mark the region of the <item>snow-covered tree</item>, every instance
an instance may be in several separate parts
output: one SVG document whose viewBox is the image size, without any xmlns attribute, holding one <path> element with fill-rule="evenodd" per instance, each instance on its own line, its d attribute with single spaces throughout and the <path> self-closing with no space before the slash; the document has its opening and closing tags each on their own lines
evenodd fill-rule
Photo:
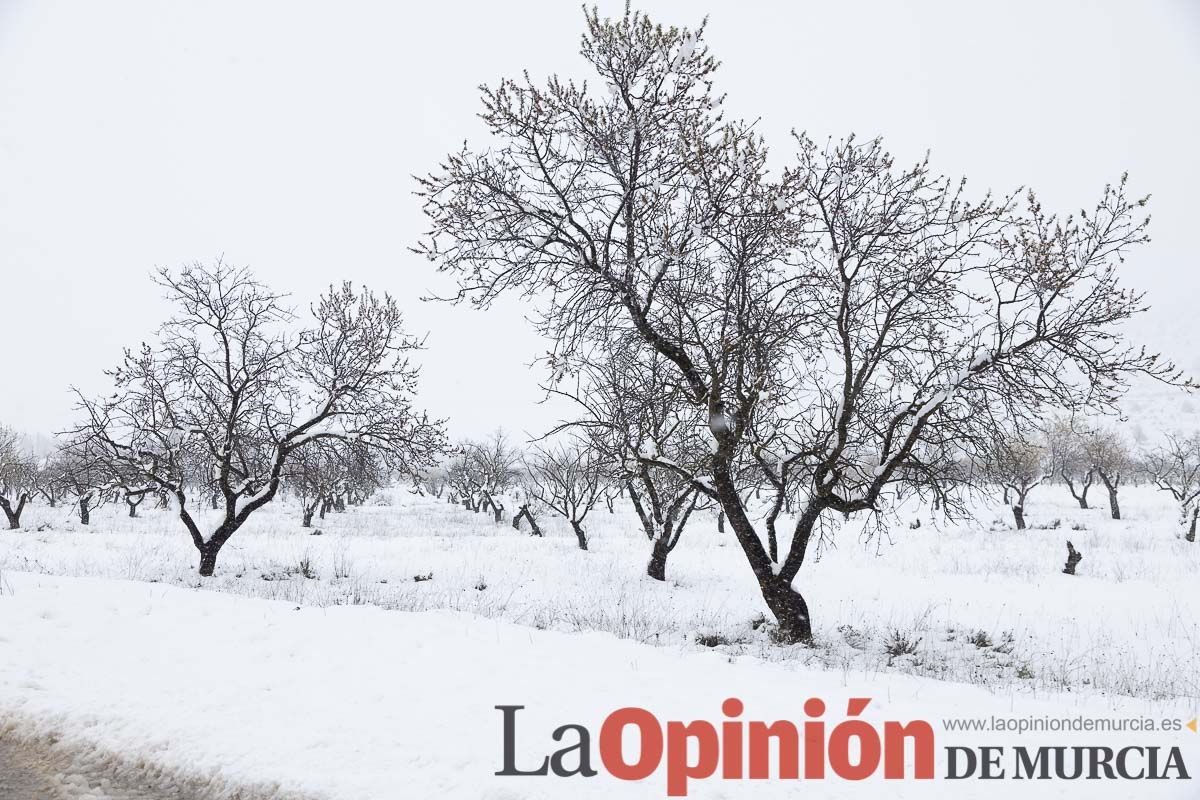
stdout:
<svg viewBox="0 0 1200 800">
<path fill-rule="evenodd" d="M 525 488 L 531 500 L 540 506 L 564 518 L 570 525 L 576 537 L 580 550 L 588 550 L 588 539 L 583 524 L 587 516 L 599 501 L 603 491 L 603 471 L 601 462 L 593 450 L 574 442 L 536 447 L 522 459 L 527 477 Z"/>
<path fill-rule="evenodd" d="M 427 466 L 443 446 L 442 426 L 412 407 L 418 372 L 407 358 L 421 343 L 404 332 L 401 315 L 393 299 L 343 285 L 332 288 L 312 306 L 310 324 L 299 328 L 283 297 L 257 281 L 249 270 L 218 262 L 211 266 L 195 264 L 178 271 L 161 270 L 156 277 L 177 313 L 161 326 L 156 342 L 126 353 L 123 363 L 111 373 L 113 392 L 95 399 L 78 394 L 84 419 L 76 434 L 141 485 L 163 489 L 174 497 L 176 509 L 200 556 L 199 574 L 212 576 L 220 549 L 252 514 L 274 499 L 290 459 L 304 447 L 318 441 L 345 440 L 373 449 L 394 468 L 407 474 Z M 216 489 L 222 514 L 213 530 L 204 530 L 192 511 L 187 471 L 200 466 Z"/>
<path fill-rule="evenodd" d="M 598 81 L 507 79 L 483 90 L 483 119 L 491 140 L 453 153 L 419 185 L 432 230 L 416 249 L 458 280 L 456 299 L 483 307 L 509 293 L 534 296 L 539 330 L 555 342 L 555 361 L 589 358 L 632 336 L 671 365 L 673 379 L 705 421 L 713 449 L 703 474 L 692 478 L 697 489 L 720 504 L 784 641 L 805 641 L 813 635 L 809 606 L 795 585 L 813 537 L 831 517 L 881 511 L 896 492 L 918 490 L 949 497 L 965 452 L 980 457 L 1003 423 L 1027 429 L 1049 409 L 1108 408 L 1135 371 L 1178 382 L 1176 368 L 1122 342 L 1119 325 L 1143 309 L 1142 297 L 1119 286 L 1116 265 L 1147 236 L 1141 199 L 1128 196 L 1125 179 L 1105 189 L 1094 209 L 1066 219 L 1045 212 L 1036 197 L 969 197 L 962 182 L 938 175 L 926 160 L 901 168 L 878 139 L 820 143 L 800 134 L 794 166 L 768 170 L 767 147 L 753 124 L 723 118 L 713 84 L 717 65 L 698 31 L 659 26 L 637 12 L 609 20 L 589 11 L 581 50 Z M 735 475 L 761 442 L 769 442 L 773 485 L 802 499 L 788 545 L 774 558 L 743 503 Z M 646 462 L 669 470 L 671 463 L 647 456 Z"/>
<path fill-rule="evenodd" d="M 1059 417 L 1047 427 L 1046 436 L 1050 471 L 1063 480 L 1072 496 L 1078 503 L 1081 509 L 1088 509 L 1088 493 L 1095 480 L 1094 466 L 1086 455 L 1085 440 L 1087 433 L 1082 423 L 1070 418 Z"/>
<path fill-rule="evenodd" d="M 1160 490 L 1168 492 L 1179 506 L 1180 523 L 1187 541 L 1194 542 L 1200 517 L 1200 433 L 1185 435 L 1175 433 L 1167 435 L 1165 444 L 1155 448 L 1145 455 L 1144 464 L 1146 470 Z"/>
<path fill-rule="evenodd" d="M 9 529 L 15 530 L 19 529 L 22 514 L 36 487 L 38 470 L 37 460 L 33 456 L 24 446 L 20 436 L 9 428 L 0 426 L 0 508 L 4 512 Z"/>
<path fill-rule="evenodd" d="M 702 497 L 695 478 L 703 474 L 709 453 L 700 430 L 704 419 L 672 383 L 673 370 L 661 356 L 630 341 L 625 348 L 614 348 L 610 355 L 580 365 L 574 385 L 558 380 L 549 391 L 570 398 L 580 414 L 553 431 L 572 429 L 593 452 L 605 473 L 607 483 L 622 490 L 632 505 L 652 548 L 646 574 L 657 580 L 665 580 L 668 557 L 680 541 L 689 519 Z M 670 469 L 654 462 L 671 462 Z"/>
<path fill-rule="evenodd" d="M 989 477 L 1004 489 L 1004 495 L 1011 509 L 1017 530 L 1026 529 L 1025 505 L 1028 494 L 1050 477 L 1047 452 L 1040 444 L 1029 438 L 1009 435 L 997 439 L 992 446 L 986 463 Z"/>
</svg>

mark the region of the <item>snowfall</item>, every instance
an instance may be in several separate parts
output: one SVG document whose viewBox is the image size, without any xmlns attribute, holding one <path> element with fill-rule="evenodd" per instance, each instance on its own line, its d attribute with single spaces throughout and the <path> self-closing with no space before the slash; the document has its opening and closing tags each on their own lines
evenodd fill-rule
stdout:
<svg viewBox="0 0 1200 800">
<path fill-rule="evenodd" d="M 519 705 L 516 760 L 527 769 L 557 748 L 550 732 L 569 722 L 591 729 L 593 767 L 600 724 L 609 713 L 624 706 L 643 706 L 662 720 L 722 720 L 721 701 L 734 696 L 745 702 L 744 720 L 804 720 L 803 701 L 822 697 L 834 725 L 852 696 L 872 699 L 863 717 L 870 721 L 927 719 L 936 729 L 939 779 L 921 782 L 695 780 L 689 797 L 1007 797 L 1197 797 L 1194 781 L 946 781 L 943 748 L 954 745 L 1178 745 L 1193 776 L 1200 767 L 1200 735 L 1190 732 L 1061 734 L 961 733 L 943 730 L 942 719 L 967 717 L 1105 717 L 1191 720 L 1196 716 L 1200 546 L 1182 541 L 1167 498 L 1145 486 L 1123 489 L 1124 521 L 1110 521 L 1102 496 L 1081 511 L 1061 486 L 1042 486 L 1027 501 L 1031 530 L 1016 532 L 1000 503 L 980 502 L 975 521 L 951 524 L 909 509 L 884 529 L 848 527 L 806 564 L 798 581 L 814 609 L 816 644 L 782 648 L 769 637 L 752 579 L 735 542 L 707 515 L 695 519 L 669 562 L 666 584 L 643 576 L 649 549 L 628 509 L 592 511 L 592 551 L 579 552 L 567 526 L 549 523 L 541 540 L 456 506 L 396 489 L 304 529 L 296 507 L 280 501 L 261 512 L 224 549 L 215 579 L 198 579 L 191 543 L 169 510 L 144 509 L 136 520 L 106 506 L 83 528 L 66 508 L 32 507 L 21 531 L 0 531 L 0 741 L 28 743 L 59 755 L 64 796 L 107 797 L 94 776 L 134 772 L 161 787 L 161 798 L 459 798 L 666 797 L 664 769 L 639 783 L 614 778 L 499 777 L 503 755 L 501 705 Z M 1077 576 L 1061 574 L 1068 538 L 1084 555 Z"/>
</svg>

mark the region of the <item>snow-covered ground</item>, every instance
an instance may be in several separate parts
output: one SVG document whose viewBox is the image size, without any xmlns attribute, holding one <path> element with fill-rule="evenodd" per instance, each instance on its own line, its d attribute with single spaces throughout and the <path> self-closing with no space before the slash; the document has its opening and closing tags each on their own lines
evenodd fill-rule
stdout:
<svg viewBox="0 0 1200 800">
<path fill-rule="evenodd" d="M 944 717 L 1005 715 L 1194 717 L 1196 712 L 1200 549 L 1181 540 L 1167 498 L 1142 486 L 1123 490 L 1124 521 L 1107 520 L 1107 509 L 1079 510 L 1061 486 L 1033 491 L 1026 509 L 1033 529 L 1017 533 L 1002 507 L 981 510 L 978 524 L 909 526 L 913 513 L 868 541 L 849 528 L 800 574 L 816 618 L 817 646 L 781 648 L 756 624 L 763 609 L 736 543 L 707 516 L 698 518 L 670 560 L 666 585 L 643 576 L 648 547 L 628 512 L 594 511 L 591 552 L 578 551 L 568 530 L 550 523 L 547 539 L 536 539 L 455 506 L 393 490 L 371 504 L 317 521 L 320 537 L 298 526 L 298 510 L 284 502 L 267 507 L 224 549 L 215 579 L 199 581 L 192 545 L 168 511 L 145 510 L 138 520 L 106 507 L 83 529 L 65 509 L 31 508 L 23 532 L 0 532 L 0 710 L 15 736 L 55 735 L 65 748 L 99 745 L 124 763 L 133 755 L 211 788 L 257 785 L 257 797 L 284 790 L 335 798 L 460 797 L 664 796 L 661 773 L 642 786 L 613 780 L 495 777 L 502 756 L 500 704 L 524 704 L 520 752 L 538 760 L 554 748 L 548 734 L 559 724 L 584 723 L 595 735 L 605 714 L 627 704 L 651 708 L 663 719 L 721 719 L 720 703 L 730 695 L 746 701 L 746 719 L 801 719 L 804 698 L 820 695 L 839 714 L 849 696 L 872 697 L 866 719 L 930 719 L 938 730 L 938 744 L 1122 744 L 1132 737 L 949 733 L 936 724 Z M 894 796 L 1007 797 L 1012 782 L 939 782 L 888 786 Z M 1087 782 L 1087 795 L 1193 797 L 1190 782 L 1128 783 Z M 781 796 L 796 791 L 785 784 L 712 780 L 693 783 L 692 797 Z M 1200 736 L 1187 732 L 1132 736 L 1140 743 L 1179 744 L 1192 767 Z M 878 785 L 807 784 L 814 796 L 878 796 Z M 1047 781 L 1020 785 L 1034 796 L 1071 796 L 1074 785 Z M 1085 555 L 1075 578 L 1061 575 L 1068 537 Z M 916 642 L 913 652 L 896 654 L 898 638 Z"/>
<path fill-rule="evenodd" d="M 144 583 L 22 574 L 8 574 L 0 611 L 5 622 L 0 652 L 0 703 L 9 719 L 26 720 L 29 732 L 54 731 L 68 748 L 96 740 L 115 753 L 138 753 L 184 778 L 203 779 L 218 797 L 248 783 L 257 786 L 254 796 L 294 793 L 359 800 L 411 797 L 489 798 L 664 797 L 662 772 L 640 784 L 619 782 L 603 773 L 592 779 L 496 777 L 502 758 L 500 704 L 524 705 L 516 744 L 525 769 L 552 750 L 551 730 L 564 723 L 582 724 L 596 732 L 605 714 L 627 704 L 645 707 L 662 719 L 720 718 L 720 702 L 730 695 L 744 700 L 747 719 L 802 719 L 802 701 L 816 695 L 839 711 L 852 695 L 873 698 L 864 719 L 903 721 L 972 715 L 1187 714 L 1190 704 L 1092 700 L 1067 694 L 1046 698 L 884 673 L 868 677 L 634 643 L 603 633 L 570 634 L 544 631 L 458 612 L 393 613 L 370 607 L 306 607 Z M 936 781 L 888 786 L 889 797 L 998 797 L 1012 790 L 1006 782 L 962 781 L 952 788 Z M 795 796 L 790 782 L 710 781 L 693 781 L 690 797 Z M 805 788 L 819 797 L 877 797 L 882 789 L 876 779 L 859 784 L 828 780 Z M 1137 785 L 1138 797 L 1189 797 L 1195 790 L 1186 780 Z M 1183 744 L 1193 761 L 1198 748 L 1187 732 L 1138 738 L 1139 743 Z M 1024 782 L 1022 792 L 1035 797 L 1066 797 L 1062 783 Z M 996 743 L 1004 737 L 938 733 L 938 745 Z M 1130 797 L 1128 784 L 1088 782 L 1088 796 Z M 1088 744 L 1119 744 L 1130 736 L 1090 735 Z M 1064 743 L 1062 738 L 1021 736 L 1022 744 Z"/>
</svg>

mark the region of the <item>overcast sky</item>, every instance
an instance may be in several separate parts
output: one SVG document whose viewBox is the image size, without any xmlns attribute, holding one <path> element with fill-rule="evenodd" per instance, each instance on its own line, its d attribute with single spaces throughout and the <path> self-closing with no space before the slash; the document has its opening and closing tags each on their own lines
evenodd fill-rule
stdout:
<svg viewBox="0 0 1200 800">
<path fill-rule="evenodd" d="M 152 332 L 167 310 L 149 276 L 154 267 L 215 258 L 252 265 L 261 279 L 305 303 L 333 280 L 352 279 L 398 296 L 413 331 L 429 332 L 421 398 L 435 415 L 449 416 L 454 435 L 483 433 L 497 426 L 539 433 L 549 422 L 528 365 L 542 349 L 516 304 L 487 313 L 421 303 L 418 296 L 439 284 L 428 263 L 406 251 L 425 228 L 410 175 L 426 172 L 465 138 L 479 141 L 477 85 L 524 70 L 589 77 L 577 50 L 583 15 L 575 2 L 128 2 L 0 1 L 0 422 L 31 433 L 62 429 L 72 417 L 68 385 L 103 389 L 102 371 Z M 692 25 L 709 13 L 708 42 L 724 65 L 718 76 L 733 115 L 759 118 L 779 164 L 787 157 L 789 128 L 806 129 L 815 135 L 881 135 L 903 162 L 931 151 L 936 169 L 968 176 L 975 191 L 1035 186 L 1047 207 L 1071 211 L 1096 200 L 1104 184 L 1128 169 L 1135 192 L 1153 193 L 1151 243 L 1126 264 L 1126 281 L 1146 291 L 1155 309 L 1142 332 L 1161 348 L 1180 347 L 1176 333 L 1195 324 L 1200 290 L 1194 235 L 1200 216 L 1200 2 L 839 3 L 653 0 L 640 5 L 662 23 Z M 1200 362 L 1200 353 L 1172 352 L 1188 365 Z M 601 10 L 621 14 L 622 3 L 607 2 Z"/>
</svg>

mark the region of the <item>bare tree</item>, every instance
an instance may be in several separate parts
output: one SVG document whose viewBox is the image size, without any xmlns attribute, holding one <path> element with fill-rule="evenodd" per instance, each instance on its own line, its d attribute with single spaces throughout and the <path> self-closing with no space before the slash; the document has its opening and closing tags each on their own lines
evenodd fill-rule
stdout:
<svg viewBox="0 0 1200 800">
<path fill-rule="evenodd" d="M 527 490 L 534 501 L 566 519 L 571 526 L 581 550 L 588 550 L 588 538 L 582 523 L 601 497 L 603 485 L 601 464 L 592 450 L 576 445 L 561 444 L 556 446 L 537 447 L 524 461 L 529 478 Z"/>
<path fill-rule="evenodd" d="M 1086 452 L 1085 440 L 1086 432 L 1075 419 L 1060 417 L 1052 422 L 1048 428 L 1046 435 L 1051 472 L 1062 479 L 1081 509 L 1088 509 L 1088 493 L 1095 480 L 1095 469 Z"/>
<path fill-rule="evenodd" d="M 35 488 L 38 469 L 36 461 L 25 449 L 19 436 L 9 428 L 0 426 L 0 507 L 4 512 L 10 530 L 19 530 L 22 514 Z"/>
<path fill-rule="evenodd" d="M 1188 436 L 1173 434 L 1168 435 L 1166 443 L 1147 453 L 1145 459 L 1145 468 L 1158 488 L 1169 493 L 1176 501 L 1180 510 L 1180 521 L 1187 542 L 1195 542 L 1198 521 L 1200 517 L 1200 432 Z"/>
<path fill-rule="evenodd" d="M 1123 481 L 1133 470 L 1134 464 L 1129 445 L 1119 433 L 1111 429 L 1097 429 L 1088 435 L 1085 446 L 1087 459 L 1107 490 L 1111 518 L 1115 520 L 1121 519 L 1121 512 L 1118 494 Z"/>
<path fill-rule="evenodd" d="M 1047 462 L 1047 453 L 1040 445 L 1030 439 L 1010 435 L 996 440 L 992 447 L 987 464 L 989 476 L 1004 489 L 1018 530 L 1026 529 L 1025 504 L 1029 492 L 1050 477 Z"/>
<path fill-rule="evenodd" d="M 403 331 L 401 314 L 392 298 L 354 290 L 349 284 L 331 288 L 312 308 L 312 324 L 298 331 L 282 297 L 255 280 L 250 271 L 218 262 L 211 266 L 195 264 L 178 271 L 160 270 L 157 279 L 177 313 L 160 328 L 158 342 L 127 353 L 123 364 L 110 373 L 115 391 L 96 400 L 79 395 L 84 419 L 77 432 L 107 458 L 149 486 L 165 489 L 174 497 L 177 512 L 200 556 L 199 574 L 212 576 L 219 551 L 249 517 L 275 497 L 290 459 L 302 448 L 316 441 L 345 440 L 373 448 L 401 472 L 410 473 L 427 466 L 443 444 L 442 426 L 412 408 L 417 373 L 407 356 L 421 344 Z M 221 516 L 212 531 L 203 531 L 192 512 L 185 471 L 199 464 L 219 494 Z"/>
<path fill-rule="evenodd" d="M 703 420 L 692 404 L 682 399 L 678 386 L 672 386 L 670 367 L 664 359 L 652 351 L 642 352 L 635 341 L 603 358 L 581 365 L 575 389 L 552 385 L 549 391 L 570 398 L 581 411 L 579 418 L 559 426 L 552 433 L 568 428 L 577 430 L 599 460 L 609 484 L 622 490 L 634 508 L 652 549 L 646 573 L 656 580 L 665 580 L 667 559 L 679 542 L 690 517 L 702 496 L 695 479 L 703 473 L 708 455 L 700 430 Z M 655 466 L 653 461 L 671 461 L 673 468 Z"/>
<path fill-rule="evenodd" d="M 329 439 L 316 441 L 298 450 L 285 469 L 285 482 L 301 502 L 302 527 L 311 527 L 313 517 L 319 509 L 322 515 L 334 506 L 338 498 L 357 492 L 370 493 L 382 482 L 371 449 L 352 441 Z"/>
<path fill-rule="evenodd" d="M 599 82 L 505 80 L 483 91 L 483 120 L 493 140 L 475 151 L 465 146 L 419 184 L 432 230 L 416 249 L 458 280 L 456 300 L 483 307 L 511 291 L 540 298 L 539 330 L 555 342 L 551 370 L 633 336 L 672 365 L 675 381 L 706 421 L 713 452 L 696 488 L 719 503 L 786 641 L 807 641 L 812 633 L 808 603 L 794 585 L 815 532 L 826 530 L 829 516 L 880 511 L 900 489 L 949 497 L 964 452 L 980 455 L 1002 419 L 1026 427 L 1051 408 L 1109 407 L 1134 371 L 1181 382 L 1176 368 L 1121 342 L 1118 325 L 1143 309 L 1142 297 L 1117 285 L 1116 266 L 1130 248 L 1146 240 L 1145 222 L 1136 217 L 1145 201 L 1127 196 L 1124 180 L 1106 189 L 1094 210 L 1069 219 L 1046 214 L 1032 193 L 1023 207 L 1013 197 L 968 199 L 962 183 L 933 173 L 927 161 L 899 169 L 878 139 L 818 143 L 799 135 L 797 164 L 768 176 L 766 145 L 751 125 L 722 119 L 712 84 L 716 64 L 697 31 L 658 26 L 636 12 L 612 21 L 590 11 L 581 47 Z M 734 476 L 758 442 L 769 442 L 772 486 L 801 500 L 787 550 L 774 559 L 743 505 Z"/>
<path fill-rule="evenodd" d="M 504 510 L 502 496 L 512 488 L 519 473 L 520 451 L 513 447 L 503 431 L 498 429 L 488 439 L 468 442 L 463 445 L 465 456 L 470 467 L 467 473 L 473 491 L 479 498 L 477 508 L 481 511 L 491 510 L 497 523 L 501 523 Z"/>
</svg>

